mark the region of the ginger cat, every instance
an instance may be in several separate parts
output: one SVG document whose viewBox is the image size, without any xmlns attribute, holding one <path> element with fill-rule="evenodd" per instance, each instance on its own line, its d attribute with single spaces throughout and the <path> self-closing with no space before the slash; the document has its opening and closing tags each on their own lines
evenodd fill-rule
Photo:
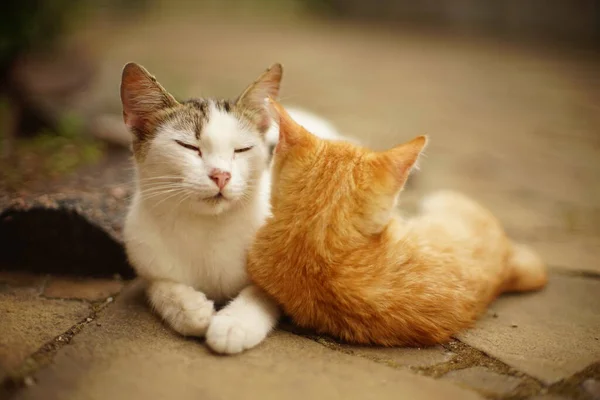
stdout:
<svg viewBox="0 0 600 400">
<path fill-rule="evenodd" d="M 317 138 L 295 122 L 280 104 L 270 101 L 280 121 L 280 139 L 274 154 L 271 201 L 273 214 L 259 230 L 248 257 L 248 273 L 254 283 L 272 297 L 299 326 L 334 336 L 350 343 L 386 345 L 432 345 L 446 341 L 454 334 L 470 326 L 492 300 L 502 292 L 535 290 L 544 287 L 547 281 L 545 266 L 539 257 L 526 247 L 510 241 L 498 220 L 487 210 L 469 198 L 453 192 L 439 192 L 428 197 L 423 201 L 420 215 L 408 220 L 401 219 L 394 211 L 400 191 L 427 142 L 426 137 L 421 136 L 385 152 L 374 152 L 349 143 L 328 141 Z"/>
</svg>

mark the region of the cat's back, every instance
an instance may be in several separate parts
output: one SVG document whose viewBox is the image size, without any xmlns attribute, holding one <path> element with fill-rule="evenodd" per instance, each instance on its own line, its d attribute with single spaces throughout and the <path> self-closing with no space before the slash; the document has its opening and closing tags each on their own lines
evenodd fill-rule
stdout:
<svg viewBox="0 0 600 400">
<path fill-rule="evenodd" d="M 499 220 L 487 209 L 468 197 L 452 191 L 440 191 L 426 197 L 422 203 L 420 215 L 409 221 L 409 230 L 413 241 L 417 242 L 424 257 L 431 260 L 431 264 L 443 266 L 446 270 L 451 269 L 469 272 L 464 274 L 466 279 L 472 278 L 485 279 L 486 275 L 497 277 L 499 271 L 505 267 L 510 245 L 508 238 Z"/>
<path fill-rule="evenodd" d="M 437 343 L 445 340 L 453 333 L 469 325 L 476 317 L 485 303 L 483 292 L 494 285 L 482 280 L 486 277 L 460 263 L 468 259 L 474 264 L 472 247 L 457 250 L 456 243 L 443 243 L 430 236 L 419 237 L 412 228 L 401 223 L 391 223 L 385 233 L 365 242 L 348 237 L 330 237 L 330 241 L 315 240 L 314 233 L 290 221 L 286 223 L 274 218 L 259 230 L 249 256 L 248 269 L 251 278 L 279 302 L 298 325 L 335 334 L 345 340 L 360 343 L 375 343 L 387 345 Z M 452 233 L 450 229 L 443 228 L 449 241 Z M 500 265 L 497 258 L 487 266 Z M 432 218 L 432 229 L 436 224 Z"/>
</svg>

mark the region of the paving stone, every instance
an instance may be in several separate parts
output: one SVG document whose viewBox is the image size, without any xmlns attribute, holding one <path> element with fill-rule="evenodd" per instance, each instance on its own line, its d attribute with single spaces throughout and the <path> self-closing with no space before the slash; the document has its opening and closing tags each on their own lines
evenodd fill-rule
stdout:
<svg viewBox="0 0 600 400">
<path fill-rule="evenodd" d="M 467 386 L 481 391 L 491 395 L 504 395 L 508 394 L 517 388 L 521 382 L 521 379 L 511 376 L 498 374 L 483 367 L 478 366 L 449 372 L 441 379 L 449 380 L 460 383 Z"/>
<path fill-rule="evenodd" d="M 559 238 L 552 240 L 531 241 L 530 243 L 534 249 L 540 253 L 546 262 L 553 266 L 576 271 L 588 271 L 593 273 L 600 274 L 600 237 L 589 237 L 585 238 L 572 236 L 567 238 Z"/>
<path fill-rule="evenodd" d="M 44 283 L 47 281 L 47 277 L 43 275 L 24 272 L 0 271 L 0 286 L 5 286 L 8 288 L 12 288 L 20 290 L 29 289 L 33 293 L 39 293 L 42 291 Z"/>
<path fill-rule="evenodd" d="M 497 314 L 496 318 L 488 313 L 478 322 L 474 328 L 458 335 L 460 340 L 479 349 L 521 371 L 531 375 L 549 384 L 570 376 L 594 362 L 600 360 L 600 341 L 595 339 L 598 335 L 600 324 L 600 314 L 598 308 L 600 301 L 600 280 L 551 274 L 548 287 L 540 292 L 527 294 L 505 295 L 498 299 L 491 307 Z"/>
<path fill-rule="evenodd" d="M 29 291 L 14 291 L 12 292 L 0 292 L 0 371 L 4 370 L 6 374 L 19 367 L 24 360 L 44 344 L 68 329 L 76 323 L 82 320 L 90 312 L 88 304 L 76 301 L 52 300 L 34 296 Z"/>
<path fill-rule="evenodd" d="M 93 301 L 103 300 L 120 292 L 124 284 L 124 281 L 113 279 L 83 279 L 59 277 L 52 277 L 46 286 L 43 295 L 49 298 L 78 299 Z"/>
<path fill-rule="evenodd" d="M 480 398 L 477 394 L 449 383 L 399 370 L 359 357 L 329 349 L 313 341 L 287 332 L 277 331 L 258 347 L 241 355 L 225 357 L 212 354 L 201 341 L 179 337 L 166 327 L 149 311 L 140 289 L 140 285 L 136 283 L 122 292 L 117 301 L 100 318 L 101 328 L 92 324 L 77 336 L 73 344 L 63 347 L 56 356 L 53 363 L 34 376 L 36 384 L 17 393 L 15 399 L 49 400 L 60 399 L 70 400 L 107 399 L 231 399 L 237 398 L 252 399 L 362 399 L 366 398 L 395 399 L 399 396 L 412 399 L 471 399 Z"/>
<path fill-rule="evenodd" d="M 378 360 L 392 361 L 397 364 L 410 367 L 426 367 L 450 361 L 456 355 L 440 346 L 427 348 L 387 348 L 359 346 L 347 346 L 353 353 Z"/>
</svg>

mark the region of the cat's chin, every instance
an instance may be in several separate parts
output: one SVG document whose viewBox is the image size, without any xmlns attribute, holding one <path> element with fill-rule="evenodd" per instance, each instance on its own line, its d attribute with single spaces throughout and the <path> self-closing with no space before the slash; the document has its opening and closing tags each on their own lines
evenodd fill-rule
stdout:
<svg viewBox="0 0 600 400">
<path fill-rule="evenodd" d="M 227 197 L 222 194 L 217 194 L 217 195 L 205 198 L 200 199 L 196 201 L 192 208 L 196 213 L 203 215 L 219 215 L 223 213 L 228 211 L 236 205 L 237 201 L 234 199 Z"/>
</svg>

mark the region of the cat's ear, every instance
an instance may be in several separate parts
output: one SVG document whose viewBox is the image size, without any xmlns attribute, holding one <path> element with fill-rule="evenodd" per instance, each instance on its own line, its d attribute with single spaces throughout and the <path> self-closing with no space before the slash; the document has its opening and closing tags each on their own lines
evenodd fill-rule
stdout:
<svg viewBox="0 0 600 400">
<path fill-rule="evenodd" d="M 236 101 L 236 105 L 244 114 L 250 118 L 257 128 L 259 132 L 264 133 L 271 127 L 271 120 L 266 102 L 267 98 L 277 98 L 279 93 L 280 86 L 283 70 L 282 64 L 276 63 L 267 70 L 255 81 L 243 91 Z"/>
<path fill-rule="evenodd" d="M 417 167 L 417 163 L 420 156 L 426 146 L 428 141 L 427 137 L 423 135 L 424 136 L 419 136 L 403 144 L 399 145 L 384 153 L 392 165 L 392 172 L 398 183 L 402 186 L 408 177 L 409 174 L 412 169 Z"/>
<path fill-rule="evenodd" d="M 125 124 L 136 134 L 142 134 L 146 131 L 150 119 L 153 113 L 162 109 L 176 106 L 178 103 L 157 81 L 148 71 L 141 66 L 135 63 L 128 63 L 123 70 L 120 92 L 123 109 L 123 115 Z"/>
<path fill-rule="evenodd" d="M 279 138 L 275 149 L 275 153 L 279 153 L 301 143 L 305 145 L 311 142 L 316 138 L 292 118 L 281 104 L 269 97 L 267 101 L 269 105 L 270 114 L 272 115 L 279 127 Z"/>
</svg>

